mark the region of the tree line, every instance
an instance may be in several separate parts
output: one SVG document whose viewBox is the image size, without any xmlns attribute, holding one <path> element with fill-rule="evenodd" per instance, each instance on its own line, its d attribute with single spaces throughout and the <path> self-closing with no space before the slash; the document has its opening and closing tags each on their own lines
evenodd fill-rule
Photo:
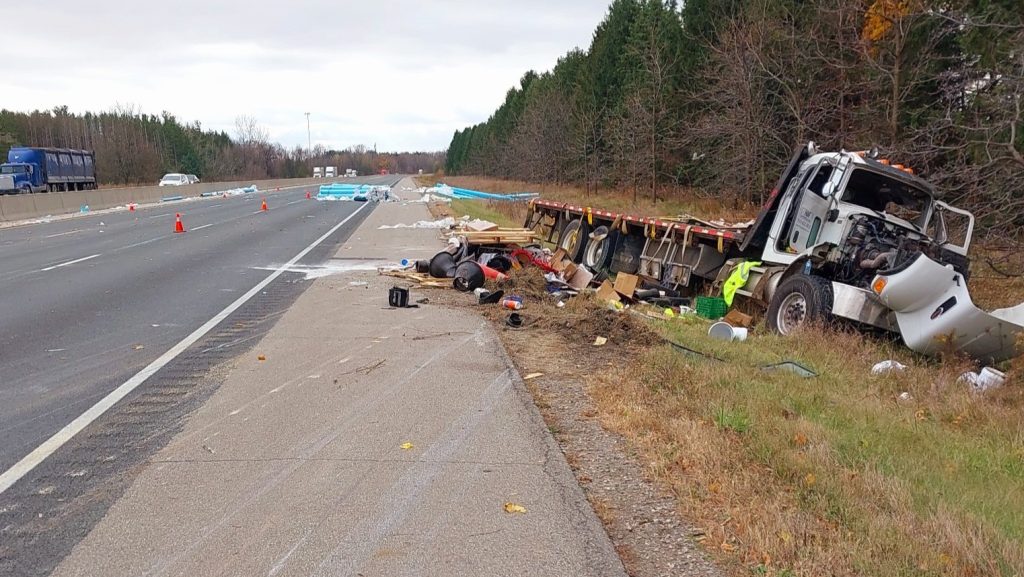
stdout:
<svg viewBox="0 0 1024 577">
<path fill-rule="evenodd" d="M 527 180 L 578 183 L 590 190 L 603 186 L 622 187 L 657 198 L 684 188 L 700 194 L 753 203 L 762 202 L 794 148 L 812 139 L 825 149 L 865 150 L 874 146 L 933 182 L 946 198 L 975 210 L 981 225 L 992 230 L 1024 227 L 1024 11 L 1019 0 L 688 0 L 682 4 L 664 0 L 615 0 L 595 31 L 589 49 L 569 51 L 548 73 L 527 72 L 487 121 L 454 133 L 445 167 L 449 174 L 477 174 Z"/>
<path fill-rule="evenodd" d="M 444 152 L 422 152 L 380 153 L 360 145 L 336 152 L 319 145 L 310 150 L 300 147 L 289 149 L 270 141 L 268 132 L 253 117 L 241 116 L 236 119 L 234 133 L 204 129 L 199 122 L 183 122 L 167 111 L 159 115 L 146 114 L 130 106 L 116 106 L 107 112 L 75 114 L 62 105 L 51 110 L 27 112 L 0 110 L 0 160 L 6 161 L 8 150 L 13 146 L 54 147 L 91 150 L 95 152 L 97 176 L 102 184 L 119 185 L 154 183 L 165 173 L 178 172 L 197 175 L 206 181 L 306 177 L 312 176 L 312 166 L 338 166 L 340 170 L 351 168 L 363 174 L 376 173 L 383 169 L 397 173 L 434 172 L 444 164 Z"/>
</svg>

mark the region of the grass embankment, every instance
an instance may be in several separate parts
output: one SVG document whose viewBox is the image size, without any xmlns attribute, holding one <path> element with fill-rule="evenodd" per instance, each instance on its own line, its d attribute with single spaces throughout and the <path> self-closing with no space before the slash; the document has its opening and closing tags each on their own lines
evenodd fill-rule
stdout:
<svg viewBox="0 0 1024 577">
<path fill-rule="evenodd" d="M 721 361 L 681 353 L 669 346 L 657 346 L 617 364 L 618 369 L 590 378 L 590 387 L 604 425 L 628 438 L 656 480 L 673 492 L 684 515 L 704 529 L 703 544 L 735 575 L 1003 575 L 1024 575 L 1024 396 L 1019 367 L 1010 367 L 1011 380 L 1004 388 L 976 396 L 955 380 L 970 364 L 960 359 L 930 360 L 915 356 L 900 345 L 843 330 L 811 329 L 789 339 L 768 334 L 759 326 L 744 343 L 724 343 L 708 338 L 705 320 L 685 318 L 652 322 L 656 331 L 679 343 L 717 356 Z M 1024 280 L 1008 278 L 977 262 L 971 289 L 984 301 L 1005 306 L 1024 300 Z M 511 226 L 522 224 L 522 206 L 456 200 L 453 211 Z M 793 359 L 819 373 L 807 379 L 785 372 L 765 372 L 762 365 Z M 882 359 L 897 359 L 910 367 L 907 371 L 872 377 L 870 368 Z M 467 178 L 456 183 L 494 192 L 522 190 L 517 183 L 499 187 Z M 549 192 L 546 196 L 572 202 L 571 192 L 561 196 Z"/>
<path fill-rule="evenodd" d="M 604 424 L 629 438 L 646 460 L 651 474 L 672 490 L 685 514 L 706 529 L 706 545 L 722 557 L 734 559 L 738 575 L 751 568 L 766 574 L 831 575 L 1018 575 L 1024 572 L 1024 440 L 1021 411 L 1024 400 L 1019 382 L 981 396 L 972 394 L 955 380 L 965 367 L 962 362 L 931 363 L 915 358 L 898 344 L 880 343 L 853 332 L 813 329 L 790 339 L 756 332 L 747 342 L 726 344 L 709 338 L 705 321 L 682 318 L 659 327 L 673 340 L 720 357 L 720 361 L 685 355 L 665 346 L 647 352 L 627 368 L 596 378 L 592 391 Z M 761 366 L 792 359 L 819 373 L 807 379 L 785 372 L 765 372 Z M 904 372 L 872 377 L 872 364 L 893 357 L 912 367 Z"/>
</svg>

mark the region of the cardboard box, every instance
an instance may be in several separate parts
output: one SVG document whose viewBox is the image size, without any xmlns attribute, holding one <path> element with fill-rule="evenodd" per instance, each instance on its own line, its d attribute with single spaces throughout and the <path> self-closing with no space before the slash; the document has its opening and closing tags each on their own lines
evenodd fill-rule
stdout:
<svg viewBox="0 0 1024 577">
<path fill-rule="evenodd" d="M 614 290 L 624 297 L 628 298 L 632 298 L 638 286 L 640 286 L 640 279 L 638 276 L 626 273 L 617 273 L 614 285 Z"/>
<path fill-rule="evenodd" d="M 584 266 L 580 265 L 575 272 L 572 277 L 568 279 L 569 285 L 578 290 L 582 290 L 588 286 L 595 275 Z"/>
<path fill-rule="evenodd" d="M 575 276 L 577 272 L 579 267 L 575 264 L 570 262 L 564 266 L 561 272 L 564 279 L 568 282 Z"/>
<path fill-rule="evenodd" d="M 598 289 L 596 295 L 597 298 L 602 301 L 612 301 L 617 302 L 621 300 L 621 298 L 614 288 L 611 282 L 606 279 Z"/>
<path fill-rule="evenodd" d="M 748 328 L 752 325 L 753 318 L 752 316 L 745 314 L 735 309 L 733 309 L 726 314 L 723 320 L 734 327 L 741 327 Z"/>
<path fill-rule="evenodd" d="M 560 273 L 565 267 L 565 260 L 571 262 L 566 251 L 562 248 L 558 248 L 553 254 L 550 260 L 550 266 Z"/>
</svg>

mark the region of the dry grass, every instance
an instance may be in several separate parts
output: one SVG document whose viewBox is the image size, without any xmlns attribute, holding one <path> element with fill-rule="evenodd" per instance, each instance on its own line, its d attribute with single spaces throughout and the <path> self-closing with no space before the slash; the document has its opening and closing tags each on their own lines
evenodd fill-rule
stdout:
<svg viewBox="0 0 1024 577">
<path fill-rule="evenodd" d="M 612 211 L 651 216 L 676 216 L 687 214 L 708 220 L 721 219 L 734 222 L 756 217 L 758 207 L 750 205 L 724 206 L 719 198 L 699 198 L 684 189 L 663 191 L 665 199 L 654 202 L 647 196 L 639 195 L 635 198 L 630 191 L 604 189 L 588 194 L 584 188 L 570 185 L 542 184 L 468 176 L 443 177 L 441 181 L 453 186 L 496 193 L 537 192 L 543 199 L 597 207 Z"/>
<path fill-rule="evenodd" d="M 693 359 L 662 346 L 648 351 L 636 365 L 597 378 L 592 392 L 604 424 L 633 441 L 655 477 L 674 491 L 685 514 L 706 529 L 706 544 L 740 576 L 752 570 L 765 575 L 1018 575 L 1024 572 L 1024 435 L 1022 388 L 1017 384 L 987 396 L 972 395 L 955 382 L 962 365 L 924 365 L 896 346 L 873 342 L 855 333 L 810 330 L 796 337 L 760 336 L 728 346 L 708 339 L 704 322 L 679 320 L 665 328 L 674 341 L 721 356 L 726 363 Z M 821 374 L 805 380 L 789 373 L 765 373 L 758 366 L 789 358 L 802 362 Z M 882 358 L 897 358 L 912 366 L 907 372 L 871 378 L 870 367 Z"/>
<path fill-rule="evenodd" d="M 981 307 L 989 309 L 1013 306 L 1024 300 L 1024 250 L 1017 244 L 1010 245 L 1000 242 L 987 241 L 983 239 L 972 246 L 971 255 L 972 259 L 970 288 L 972 299 Z"/>
</svg>

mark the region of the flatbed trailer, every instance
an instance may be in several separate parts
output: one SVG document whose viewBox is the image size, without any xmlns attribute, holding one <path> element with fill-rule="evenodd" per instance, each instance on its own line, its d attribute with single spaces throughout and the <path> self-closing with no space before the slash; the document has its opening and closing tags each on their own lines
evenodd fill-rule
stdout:
<svg viewBox="0 0 1024 577">
<path fill-rule="evenodd" d="M 572 260 L 593 269 L 606 269 L 610 272 L 635 274 L 650 283 L 674 290 L 695 291 L 703 284 L 697 280 L 715 281 L 727 259 L 741 255 L 740 246 L 745 238 L 746 226 L 720 226 L 691 217 L 648 217 L 599 209 L 572 204 L 538 199 L 531 202 L 526 227 L 532 229 L 545 241 L 564 249 Z"/>
</svg>

